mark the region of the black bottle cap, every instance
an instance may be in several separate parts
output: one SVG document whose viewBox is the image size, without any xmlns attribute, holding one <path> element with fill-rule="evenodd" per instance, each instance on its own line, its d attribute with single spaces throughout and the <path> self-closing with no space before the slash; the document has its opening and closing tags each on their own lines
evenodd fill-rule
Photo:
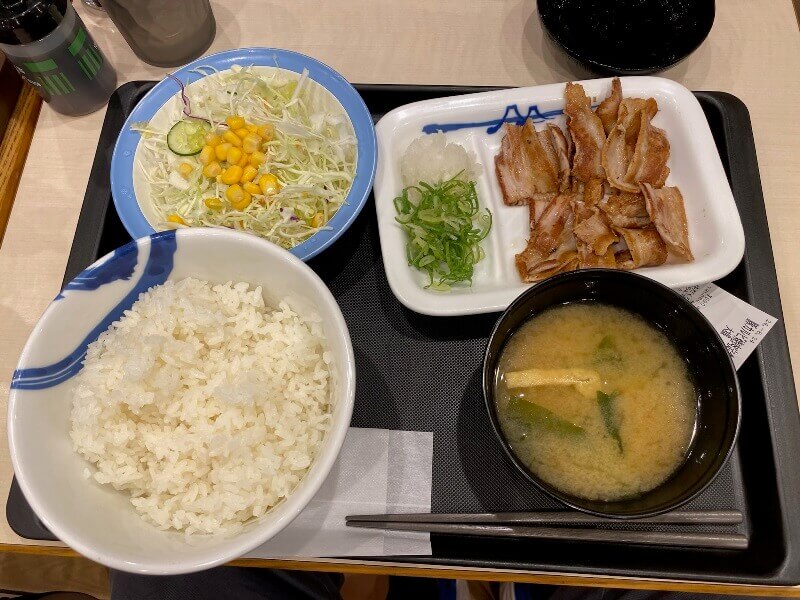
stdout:
<svg viewBox="0 0 800 600">
<path fill-rule="evenodd" d="M 15 45 L 27 44 L 42 39 L 56 29 L 66 14 L 68 0 L 0 0 L 0 43 Z"/>
</svg>

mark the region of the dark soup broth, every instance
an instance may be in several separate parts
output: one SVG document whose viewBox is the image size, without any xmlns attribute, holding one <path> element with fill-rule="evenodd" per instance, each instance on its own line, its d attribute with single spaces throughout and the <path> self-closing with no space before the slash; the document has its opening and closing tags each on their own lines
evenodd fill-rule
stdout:
<svg viewBox="0 0 800 600">
<path fill-rule="evenodd" d="M 661 484 L 682 464 L 692 440 L 697 414 L 696 393 L 685 363 L 667 337 L 640 317 L 626 310 L 595 303 L 576 303 L 551 309 L 529 320 L 511 335 L 500 357 L 497 371 L 495 400 L 500 425 L 515 454 L 536 475 L 554 487 L 571 495 L 594 500 L 612 501 L 643 494 Z"/>
</svg>

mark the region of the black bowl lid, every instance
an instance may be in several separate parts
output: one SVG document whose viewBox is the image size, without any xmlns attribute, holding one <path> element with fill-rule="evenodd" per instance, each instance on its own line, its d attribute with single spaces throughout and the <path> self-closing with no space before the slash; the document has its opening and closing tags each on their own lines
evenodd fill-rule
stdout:
<svg viewBox="0 0 800 600">
<path fill-rule="evenodd" d="M 570 55 L 600 70 L 620 74 L 645 73 L 664 69 L 686 57 L 700 45 L 709 33 L 714 20 L 715 10 L 714 0 L 538 0 L 538 10 L 543 24 L 548 32 Z"/>
</svg>

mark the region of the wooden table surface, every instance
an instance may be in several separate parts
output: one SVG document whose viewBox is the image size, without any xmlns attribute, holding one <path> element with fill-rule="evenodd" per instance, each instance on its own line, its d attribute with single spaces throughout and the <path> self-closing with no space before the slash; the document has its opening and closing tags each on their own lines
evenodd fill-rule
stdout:
<svg viewBox="0 0 800 600">
<path fill-rule="evenodd" d="M 551 45 L 540 27 L 533 0 L 376 0 L 300 1 L 285 3 L 252 0 L 230 3 L 212 0 L 219 30 L 211 51 L 256 45 L 280 47 L 300 51 L 326 62 L 354 83 L 385 83 L 525 86 L 591 77 Z M 800 214 L 800 120 L 796 116 L 796 103 L 800 95 L 800 36 L 792 0 L 719 0 L 715 24 L 708 39 L 689 59 L 662 74 L 695 90 L 724 90 L 737 96 L 748 105 L 752 119 L 790 346 L 795 357 L 800 350 L 800 267 L 795 227 Z M 62 117 L 43 105 L 0 253 L 0 429 L 5 427 L 7 392 L 12 372 L 27 336 L 46 307 L 59 290 L 105 111 L 79 118 Z M 283 562 L 245 561 L 249 564 L 362 572 L 389 571 L 407 574 L 535 581 L 576 584 L 800 596 L 800 588 L 766 588 L 485 570 L 446 570 L 325 560 Z M 165 71 L 139 62 L 107 17 L 88 12 L 79 1 L 74 4 L 119 73 L 119 84 L 132 80 L 161 78 Z M 22 539 L 0 518 L 0 550 L 48 553 L 69 553 L 65 547 Z M 0 509 L 4 505 L 13 472 L 4 440 L 0 445 Z"/>
</svg>

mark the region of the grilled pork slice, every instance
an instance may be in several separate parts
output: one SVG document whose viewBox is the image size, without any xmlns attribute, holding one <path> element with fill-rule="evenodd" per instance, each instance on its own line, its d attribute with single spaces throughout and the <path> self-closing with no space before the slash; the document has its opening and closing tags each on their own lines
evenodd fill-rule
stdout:
<svg viewBox="0 0 800 600">
<path fill-rule="evenodd" d="M 521 279 L 526 282 L 539 281 L 557 273 L 577 269 L 578 257 L 575 248 L 575 241 L 572 231 L 573 212 L 571 206 L 573 195 L 566 193 L 556 195 L 545 208 L 532 229 L 528 244 L 524 251 L 516 255 L 516 263 Z"/>
<path fill-rule="evenodd" d="M 582 202 L 573 200 L 572 207 L 574 213 L 573 226 L 573 233 L 577 241 L 587 244 L 596 255 L 604 255 L 612 244 L 616 243 L 619 239 L 611 227 L 603 213 L 596 207 L 587 205 Z"/>
<path fill-rule="evenodd" d="M 531 121 L 527 120 L 523 126 L 506 123 L 500 151 L 495 158 L 495 169 L 505 204 L 510 205 L 518 205 L 536 201 L 550 202 L 558 191 L 566 191 L 570 184 L 569 144 L 562 131 L 554 125 L 549 125 L 542 130 L 537 131 Z"/>
<path fill-rule="evenodd" d="M 651 222 L 644 198 L 641 194 L 633 194 L 625 192 L 616 192 L 602 200 L 599 205 L 600 210 L 604 213 L 613 226 L 619 228 L 642 228 L 648 226 Z"/>
<path fill-rule="evenodd" d="M 602 120 L 591 110 L 590 100 L 586 95 L 583 87 L 579 84 L 567 83 L 565 91 L 566 104 L 564 112 L 567 116 L 567 124 L 575 149 L 572 166 L 572 176 L 583 183 L 596 179 L 606 179 L 601 159 L 602 150 L 606 140 L 606 135 Z"/>
<path fill-rule="evenodd" d="M 611 132 L 617 121 L 619 109 L 622 99 L 622 90 L 619 78 L 615 77 L 612 81 L 610 94 L 596 108 L 595 112 L 600 119 L 607 135 Z"/>
<path fill-rule="evenodd" d="M 665 187 L 657 189 L 648 184 L 642 184 L 642 190 L 646 204 L 647 211 L 661 237 L 670 251 L 687 261 L 693 261 L 694 258 L 690 248 L 688 236 L 688 227 L 682 195 L 677 187 Z"/>
<path fill-rule="evenodd" d="M 669 156 L 669 144 L 662 130 L 652 126 L 651 121 L 658 109 L 655 99 L 645 99 L 635 98 L 621 100 L 616 124 L 606 140 L 602 152 L 602 164 L 610 184 L 617 189 L 632 193 L 639 193 L 638 184 L 644 181 L 660 187 L 665 181 L 669 171 L 665 166 Z"/>
<path fill-rule="evenodd" d="M 619 255 L 617 259 L 618 267 L 624 269 L 651 266 L 657 266 L 665 263 L 668 255 L 667 247 L 654 226 L 650 226 L 640 229 L 618 228 L 617 232 L 623 237 L 630 253 L 631 264 L 620 264 Z"/>
</svg>

